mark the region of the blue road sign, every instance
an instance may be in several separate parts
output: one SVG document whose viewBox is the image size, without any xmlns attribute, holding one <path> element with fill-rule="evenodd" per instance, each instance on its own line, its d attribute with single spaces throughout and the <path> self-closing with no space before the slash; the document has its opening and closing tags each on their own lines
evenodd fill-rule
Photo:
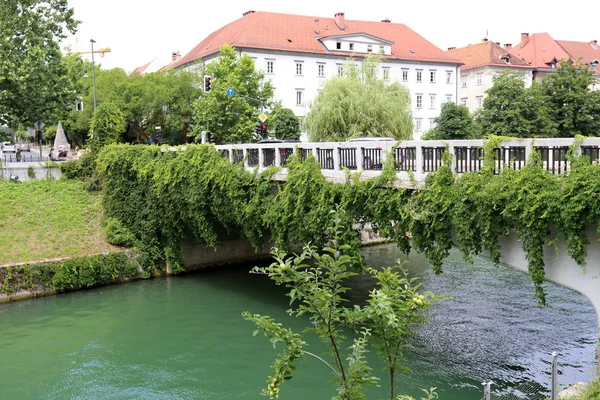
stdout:
<svg viewBox="0 0 600 400">
<path fill-rule="evenodd" d="M 228 88 L 226 92 L 228 96 L 233 96 L 235 92 L 233 88 Z"/>
</svg>

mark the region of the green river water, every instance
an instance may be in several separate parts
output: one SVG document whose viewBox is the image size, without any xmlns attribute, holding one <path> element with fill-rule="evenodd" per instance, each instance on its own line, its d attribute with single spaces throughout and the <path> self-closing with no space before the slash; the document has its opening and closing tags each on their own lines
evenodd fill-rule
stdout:
<svg viewBox="0 0 600 400">
<path fill-rule="evenodd" d="M 243 310 L 269 315 L 299 330 L 305 327 L 306 320 L 288 317 L 285 311 L 288 305 L 284 290 L 262 276 L 247 274 L 251 265 L 233 267 L 222 267 L 188 275 L 143 281 L 0 305 L 0 400 L 23 399 L 259 399 L 276 352 L 262 335 L 252 336 L 254 326 L 240 317 Z M 469 266 L 456 251 L 447 261 L 442 276 L 435 276 L 422 256 L 411 255 L 408 265 L 412 274 L 419 276 L 426 289 L 451 295 L 456 300 L 440 303 L 430 310 L 430 323 L 422 328 L 407 355 L 407 364 L 414 372 L 399 377 L 396 385 L 398 392 L 418 396 L 421 388 L 436 386 L 442 400 L 478 400 L 482 398 L 482 381 L 494 381 L 494 389 L 506 391 L 526 387 L 530 398 L 541 398 L 547 394 L 550 352 L 557 351 L 568 370 L 564 375 L 572 380 L 586 380 L 592 376 L 594 366 L 592 354 L 597 343 L 597 325 L 594 310 L 583 296 L 553 284 L 546 285 L 551 308 L 537 308 L 533 288 L 526 275 L 508 268 L 497 268 L 482 258 Z M 334 394 L 329 383 L 331 376 L 327 368 L 312 359 L 300 362 L 297 375 L 282 387 L 280 398 L 284 400 L 329 399 Z M 403 255 L 391 244 L 365 248 L 364 253 L 370 266 L 390 265 Z M 389 391 L 384 372 L 377 367 L 374 371 L 383 378 L 381 387 L 369 389 L 369 399 L 384 399 Z M 360 301 L 370 288 L 365 280 L 353 279 L 353 300 Z M 325 349 L 318 341 L 311 340 L 312 352 L 323 353 Z M 536 388 L 537 395 L 532 397 L 530 388 Z"/>
</svg>

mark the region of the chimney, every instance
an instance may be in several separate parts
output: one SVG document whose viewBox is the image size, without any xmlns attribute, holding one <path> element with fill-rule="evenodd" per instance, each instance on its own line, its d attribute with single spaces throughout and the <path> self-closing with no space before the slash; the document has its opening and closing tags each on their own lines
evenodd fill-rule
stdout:
<svg viewBox="0 0 600 400">
<path fill-rule="evenodd" d="M 335 22 L 339 29 L 343 31 L 345 31 L 345 20 L 344 13 L 340 12 L 335 14 Z"/>
<path fill-rule="evenodd" d="M 500 42 L 496 42 L 494 43 L 498 46 L 500 46 Z"/>
<path fill-rule="evenodd" d="M 489 40 L 487 38 L 483 38 L 482 41 L 482 42 L 486 42 Z"/>
<path fill-rule="evenodd" d="M 381 22 L 386 23 L 391 23 L 391 20 L 387 18 L 386 18 L 382 20 L 381 21 Z"/>
<path fill-rule="evenodd" d="M 523 46 L 528 43 L 529 37 L 529 33 L 521 33 L 521 45 Z"/>
<path fill-rule="evenodd" d="M 255 11 L 253 10 L 249 10 L 251 11 L 244 12 L 243 15 L 244 17 L 251 14 L 255 13 Z"/>
<path fill-rule="evenodd" d="M 314 21 L 315 25 L 314 26 L 315 34 L 320 34 L 319 19 L 315 19 Z"/>
<path fill-rule="evenodd" d="M 181 59 L 181 55 L 179 51 L 174 51 L 176 52 L 172 52 L 172 59 L 173 63 L 175 61 L 179 61 L 177 60 Z"/>
<path fill-rule="evenodd" d="M 508 43 L 506 44 L 504 44 L 504 49 L 508 50 L 512 49 L 512 44 Z"/>
<path fill-rule="evenodd" d="M 448 47 L 447 51 L 448 49 L 448 51 L 456 49 L 456 47 Z"/>
</svg>

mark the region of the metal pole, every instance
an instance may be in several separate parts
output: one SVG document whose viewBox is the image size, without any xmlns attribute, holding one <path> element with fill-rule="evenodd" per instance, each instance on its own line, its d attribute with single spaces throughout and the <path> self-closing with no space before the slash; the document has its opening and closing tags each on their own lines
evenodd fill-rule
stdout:
<svg viewBox="0 0 600 400">
<path fill-rule="evenodd" d="M 95 72 L 94 51 L 94 43 L 97 42 L 93 39 L 90 39 L 91 46 L 92 62 L 92 67 L 93 87 L 93 99 L 94 113 L 96 110 L 97 105 L 96 94 L 96 89 Z"/>
<path fill-rule="evenodd" d="M 558 389 L 557 368 L 557 353 L 553 351 L 552 356 L 552 360 L 551 381 L 551 400 L 557 400 L 558 398 Z"/>
<path fill-rule="evenodd" d="M 483 382 L 482 384 L 484 387 L 484 400 L 491 400 L 491 386 L 492 382 Z"/>
</svg>

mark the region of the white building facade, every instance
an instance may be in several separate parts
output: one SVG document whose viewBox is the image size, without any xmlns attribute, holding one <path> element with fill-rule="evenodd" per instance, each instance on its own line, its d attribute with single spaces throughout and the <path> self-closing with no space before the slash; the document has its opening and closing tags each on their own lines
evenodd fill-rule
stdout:
<svg viewBox="0 0 600 400">
<path fill-rule="evenodd" d="M 312 103 L 328 78 L 340 75 L 348 62 L 359 62 L 369 54 L 379 54 L 382 60 L 378 67 L 377 76 L 391 82 L 397 81 L 405 85 L 410 92 L 414 125 L 413 139 L 419 139 L 423 133 L 433 127 L 435 118 L 439 116 L 443 102 L 458 102 L 460 62 L 449 56 L 404 25 L 391 23 L 386 20 L 380 22 L 346 21 L 342 13 L 336 14 L 335 19 L 319 18 L 260 12 L 248 12 L 243 18 L 228 25 L 207 38 L 174 67 L 186 67 L 186 63 L 201 59 L 207 63 L 218 54 L 204 54 L 216 41 L 218 51 L 219 36 L 227 36 L 226 30 L 236 31 L 232 26 L 238 24 L 244 26 L 246 37 L 235 41 L 223 41 L 235 48 L 240 56 L 244 52 L 254 59 L 256 68 L 263 71 L 274 87 L 274 99 L 293 111 L 301 121 L 308 115 Z M 288 21 L 283 25 L 289 25 L 289 30 L 282 29 L 266 33 L 257 29 L 254 38 L 252 32 L 253 26 L 271 26 L 274 22 Z"/>
</svg>

